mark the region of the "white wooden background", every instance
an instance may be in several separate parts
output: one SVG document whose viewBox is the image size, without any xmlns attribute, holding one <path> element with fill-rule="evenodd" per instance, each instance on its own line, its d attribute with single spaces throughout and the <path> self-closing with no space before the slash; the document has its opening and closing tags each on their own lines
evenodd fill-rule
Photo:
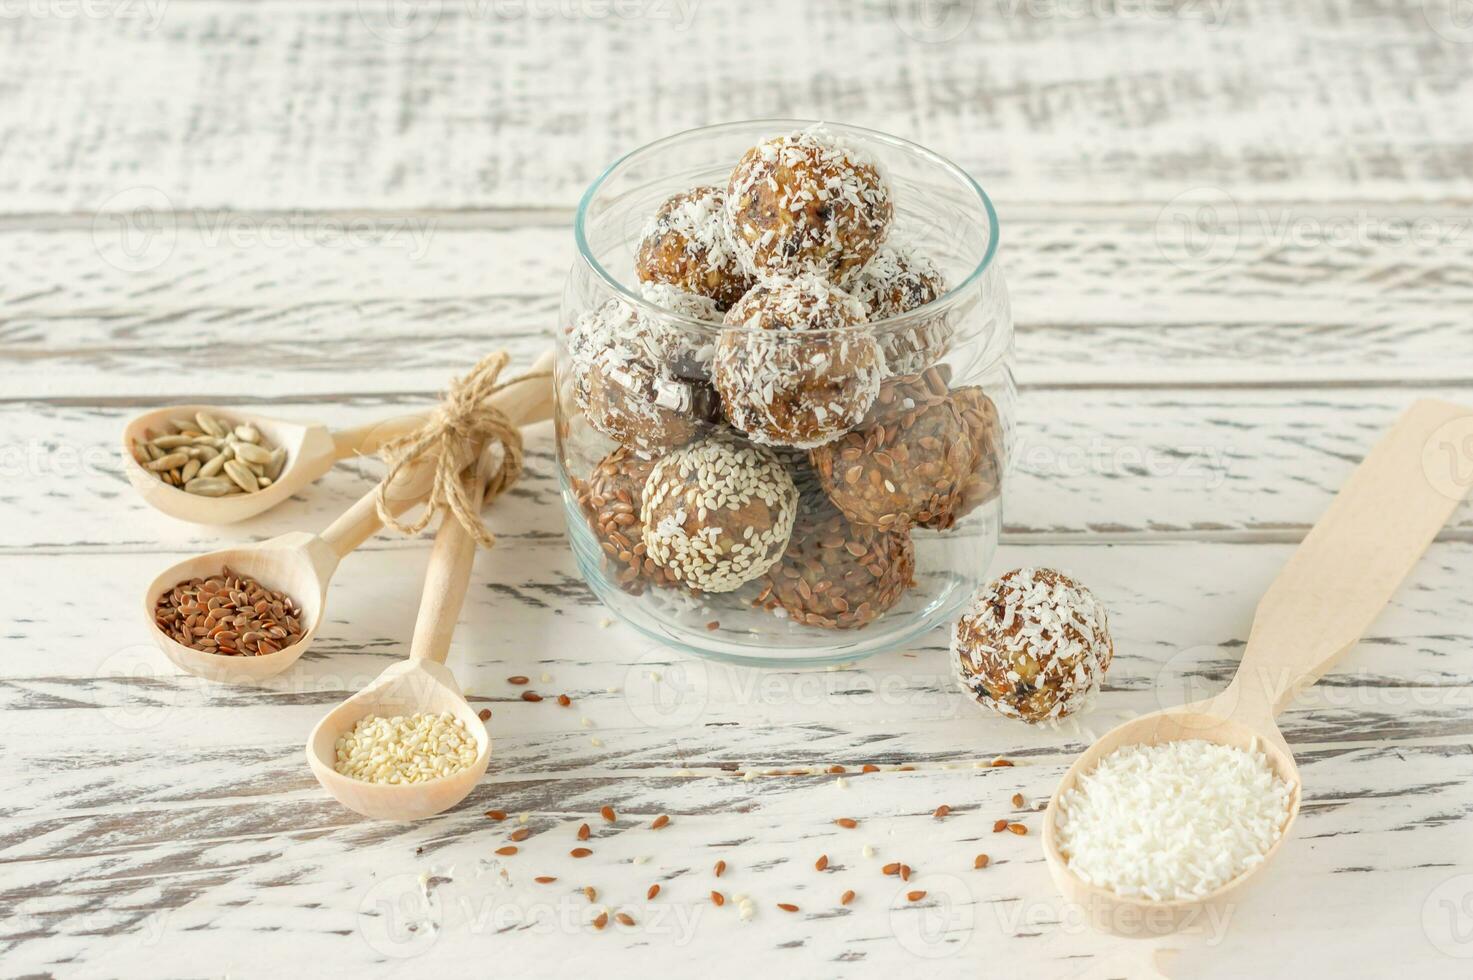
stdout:
<svg viewBox="0 0 1473 980">
<path fill-rule="evenodd" d="M 1363 645 L 1281 720 L 1306 782 L 1296 840 L 1231 919 L 1167 941 L 1121 941 L 1091 933 L 1054 895 L 1038 849 L 1039 807 L 1089 737 L 1132 714 L 1219 688 L 1234 669 L 1257 596 L 1378 431 L 1418 395 L 1473 400 L 1473 20 L 1445 0 L 830 2 L 671 0 L 380 3 L 376 0 L 0 0 L 0 957 L 0 973 L 76 976 L 344 975 L 880 975 L 1113 976 L 1468 975 L 1473 945 L 1473 510 L 1463 509 Z M 547 432 L 532 438 L 529 477 L 491 514 L 502 544 L 482 557 L 450 660 L 473 698 L 492 708 L 496 751 L 487 780 L 460 810 L 411 826 L 365 822 L 326 799 L 303 764 L 303 739 L 318 716 L 405 651 L 429 541 L 379 536 L 343 566 L 320 641 L 297 668 L 262 691 L 215 687 L 177 674 L 148 644 L 137 595 L 156 571 L 190 552 L 324 524 L 377 478 L 372 463 L 345 465 L 277 512 L 223 532 L 176 524 L 138 504 L 112 456 L 123 418 L 163 401 L 216 400 L 344 425 L 427 404 L 447 378 L 498 345 L 529 359 L 548 339 L 571 250 L 570 206 L 601 165 L 631 146 L 694 124 L 785 113 L 875 126 L 933 146 L 971 169 L 997 199 L 1019 332 L 1022 432 L 999 563 L 1070 568 L 1110 606 L 1119 654 L 1097 709 L 1076 727 L 1039 732 L 981 714 L 950 688 L 942 636 L 846 670 L 769 674 L 684 660 L 606 622 L 566 550 Z M 639 921 L 594 933 L 581 885 Z M 572 706 L 521 703 L 503 678 L 522 672 Z M 1022 792 L 1032 837 L 990 833 Z M 514 859 L 493 856 L 521 813 L 535 833 Z M 705 899 L 716 888 L 755 900 L 751 921 Z M 567 858 L 582 821 L 595 826 L 592 858 Z M 826 767 L 869 763 L 883 771 L 839 780 Z M 916 868 L 908 886 L 879 874 L 889 860 Z M 976 769 L 1001 754 L 1017 768 Z"/>
</svg>

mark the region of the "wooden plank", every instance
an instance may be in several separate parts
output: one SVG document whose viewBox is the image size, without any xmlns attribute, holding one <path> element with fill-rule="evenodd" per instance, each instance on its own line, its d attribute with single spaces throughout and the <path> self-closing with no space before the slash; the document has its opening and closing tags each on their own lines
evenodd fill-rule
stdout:
<svg viewBox="0 0 1473 980">
<path fill-rule="evenodd" d="M 288 222 L 269 217 L 184 215 L 168 247 L 142 268 L 128 260 L 119 239 L 82 230 L 0 233 L 0 386 L 6 398 L 157 397 L 161 387 L 191 394 L 213 390 L 275 398 L 342 393 L 435 391 L 497 341 L 529 354 L 554 330 L 573 248 L 566 224 L 471 228 L 431 215 L 381 216 L 350 234 L 337 216 Z M 1003 261 L 1017 321 L 1018 374 L 1029 385 L 1428 383 L 1473 374 L 1473 344 L 1459 313 L 1473 298 L 1473 276 L 1460 258 L 1473 243 L 1473 215 L 1432 218 L 1401 208 L 1370 215 L 1299 206 L 1282 213 L 1324 236 L 1348 220 L 1346 247 L 1326 247 L 1321 236 L 1289 234 L 1278 211 L 1266 210 L 1223 239 L 1225 248 L 1196 262 L 1159 234 L 1155 215 L 1138 211 L 1108 212 L 1096 220 L 1063 220 L 1031 214 L 1005 226 Z M 1431 222 L 1427 236 L 1400 240 L 1391 231 L 1397 222 Z"/>
<path fill-rule="evenodd" d="M 779 0 L 727 5 L 658 0 L 616 6 L 483 3 L 414 5 L 413 14 L 391 24 L 374 3 L 269 1 L 258 3 L 131 3 L 135 16 L 8 18 L 9 52 L 0 82 L 12 96 L 0 103 L 0 212 L 66 214 L 158 195 L 173 208 L 279 209 L 570 205 L 602 166 L 643 142 L 717 120 L 787 115 L 847 120 L 915 139 L 955 158 L 1007 201 L 1165 201 L 1203 185 L 1258 199 L 1467 200 L 1473 195 L 1473 122 L 1463 110 L 1473 92 L 1473 50 L 1461 29 L 1418 0 L 1318 2 L 1294 6 L 1188 3 L 1163 9 L 1022 3 L 930 5 L 885 2 L 810 4 L 795 12 Z"/>
</svg>

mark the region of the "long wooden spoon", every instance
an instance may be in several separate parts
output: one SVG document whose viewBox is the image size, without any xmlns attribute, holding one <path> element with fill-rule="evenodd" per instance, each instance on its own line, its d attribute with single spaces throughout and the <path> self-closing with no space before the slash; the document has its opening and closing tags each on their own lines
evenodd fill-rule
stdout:
<svg viewBox="0 0 1473 980">
<path fill-rule="evenodd" d="M 169 659 L 186 671 L 219 682 L 249 684 L 285 671 L 303 654 L 314 639 L 320 624 L 331 578 L 341 560 L 380 529 L 376 486 L 322 533 L 291 532 L 255 545 L 224 549 L 177 563 L 155 578 L 144 594 L 144 611 L 157 644 Z M 265 656 L 232 656 L 198 651 L 180 644 L 153 624 L 158 598 L 184 580 L 218 575 L 226 566 L 292 598 L 301 606 L 302 640 Z M 550 377 L 530 377 L 510 384 L 490 399 L 515 425 L 528 425 L 552 417 L 553 387 Z M 434 476 L 434 458 L 423 458 L 402 470 L 386 495 L 396 517 L 428 496 Z M 528 374 L 541 374 L 550 367 L 550 353 L 540 358 Z"/>
<path fill-rule="evenodd" d="M 453 807 L 470 793 L 486 770 L 492 746 L 486 727 L 464 697 L 451 671 L 444 665 L 469 583 L 476 545 L 459 521 L 447 512 L 436 535 L 408 659 L 387 668 L 377 679 L 333 710 L 317 724 L 307 740 L 306 751 L 311 770 L 325 789 L 346 807 L 371 818 L 400 821 L 420 819 Z M 336 772 L 336 740 L 366 716 L 389 717 L 447 713 L 459 719 L 476 740 L 478 752 L 471 765 L 453 774 L 420 783 L 400 784 L 371 783 Z M 479 508 L 489 474 L 488 454 L 484 453 L 467 495 L 474 508 Z"/>
<path fill-rule="evenodd" d="M 1274 720 L 1298 692 L 1316 681 L 1352 648 L 1392 596 L 1456 508 L 1469 486 L 1444 479 L 1432 469 L 1449 465 L 1437 445 L 1452 426 L 1473 433 L 1473 409 L 1432 401 L 1417 402 L 1361 463 L 1259 602 L 1240 667 L 1230 685 L 1216 697 L 1134 719 L 1105 734 L 1072 765 L 1050 800 L 1043 825 L 1043 848 L 1052 877 L 1066 900 L 1081 907 L 1094 927 L 1123 936 L 1165 935 L 1199 920 L 1208 909 L 1238 900 L 1242 888 L 1267 865 L 1288 835 L 1300 807 L 1299 776 L 1292 754 Z M 1059 799 L 1107 755 L 1128 744 L 1157 744 L 1180 739 L 1198 739 L 1263 752 L 1269 764 L 1291 788 L 1289 811 L 1279 838 L 1260 863 L 1201 899 L 1160 901 L 1125 896 L 1078 879 L 1058 842 Z"/>
</svg>

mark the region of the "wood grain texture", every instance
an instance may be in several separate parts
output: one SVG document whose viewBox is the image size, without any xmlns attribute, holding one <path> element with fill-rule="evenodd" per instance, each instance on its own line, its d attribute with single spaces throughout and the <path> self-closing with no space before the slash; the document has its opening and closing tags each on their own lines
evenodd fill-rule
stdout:
<svg viewBox="0 0 1473 980">
<path fill-rule="evenodd" d="M 1467 201 L 1473 194 L 1473 122 L 1463 110 L 1473 91 L 1473 47 L 1455 22 L 1438 23 L 1436 2 L 1189 3 L 1134 7 L 962 0 L 949 6 L 880 0 L 802 4 L 648 0 L 619 4 L 527 2 L 400 4 L 395 22 L 384 5 L 347 0 L 146 4 L 136 0 L 136 16 L 8 18 L 0 128 L 0 210 L 13 213 L 89 211 L 142 187 L 180 208 L 281 209 L 570 205 L 604 164 L 645 141 L 710 122 L 778 115 L 831 118 L 896 132 L 954 157 L 1005 200 L 1043 202 L 1166 201 L 1201 185 L 1259 199 Z"/>
</svg>

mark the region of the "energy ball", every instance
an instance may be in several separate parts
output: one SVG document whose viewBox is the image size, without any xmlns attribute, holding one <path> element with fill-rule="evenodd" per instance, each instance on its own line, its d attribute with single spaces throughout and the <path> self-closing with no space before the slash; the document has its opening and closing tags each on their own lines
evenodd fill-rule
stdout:
<svg viewBox="0 0 1473 980">
<path fill-rule="evenodd" d="M 999 414 L 993 401 L 978 386 L 966 386 L 952 391 L 949 397 L 955 409 L 960 413 L 967 436 L 967 442 L 973 454 L 973 461 L 959 490 L 959 498 L 951 516 L 953 523 L 981 505 L 998 497 L 1001 492 L 1004 457 L 1004 437 Z M 923 526 L 935 527 L 934 522 Z"/>
<path fill-rule="evenodd" d="M 790 475 L 771 451 L 720 435 L 710 437 L 661 458 L 650 472 L 643 491 L 640 516 L 647 555 L 655 565 L 689 588 L 705 593 L 731 592 L 763 575 L 781 558 L 791 536 L 799 495 Z"/>
<path fill-rule="evenodd" d="M 850 290 L 865 306 L 871 322 L 897 317 L 920 309 L 945 294 L 946 286 L 942 273 L 928 258 L 908 250 L 887 244 L 862 268 Z M 877 328 L 875 332 L 885 356 L 890 375 L 916 374 L 940 360 L 949 348 L 954 330 L 944 313 L 893 326 Z"/>
<path fill-rule="evenodd" d="M 735 253 L 724 209 L 725 190 L 714 186 L 703 186 L 671 197 L 664 202 L 644 230 L 635 261 L 637 277 L 646 283 L 665 283 L 711 299 L 724 312 L 751 287 L 751 278 L 742 268 Z"/>
<path fill-rule="evenodd" d="M 755 442 L 769 445 L 808 449 L 829 442 L 860 422 L 876 398 L 884 372 L 884 358 L 874 337 L 858 327 L 864 323 L 864 308 L 850 294 L 812 275 L 796 278 L 761 281 L 727 312 L 714 357 L 714 382 L 729 422 Z"/>
<path fill-rule="evenodd" d="M 715 414 L 715 394 L 703 379 L 709 377 L 712 347 L 709 336 L 698 335 L 636 310 L 632 303 L 616 298 L 579 318 L 568 338 L 575 397 L 590 424 L 604 435 L 649 455 L 690 442 Z M 684 304 L 684 308 L 719 316 L 711 300 L 666 288 L 646 290 L 648 301 L 666 306 Z"/>
<path fill-rule="evenodd" d="M 889 190 L 874 161 L 819 124 L 806 129 L 763 141 L 746 152 L 729 178 L 725 206 L 738 257 L 747 271 L 755 275 L 812 273 L 840 282 L 869 261 L 885 238 L 893 212 Z"/>
<path fill-rule="evenodd" d="M 574 481 L 575 495 L 608 561 L 618 569 L 614 579 L 624 591 L 639 595 L 648 581 L 660 586 L 674 584 L 675 579 L 668 571 L 657 566 L 647 557 L 640 514 L 643 489 L 656 461 L 642 458 L 629 448 L 620 446 L 597 465 L 587 481 Z"/>
<path fill-rule="evenodd" d="M 756 602 L 769 610 L 781 607 L 794 622 L 827 629 L 862 629 L 892 607 L 914 583 L 915 555 L 908 531 L 885 531 L 853 524 L 821 493 L 803 496 L 788 547 L 779 562 L 764 576 L 765 589 Z"/>
<path fill-rule="evenodd" d="M 1106 611 L 1090 591 L 1061 572 L 1050 569 L 1021 568 L 1010 571 L 980 590 L 954 625 L 952 643 L 953 664 L 959 686 L 980 703 L 1004 715 L 1033 723 L 1059 719 L 1080 710 L 1098 689 L 1114 655 Z"/>
<path fill-rule="evenodd" d="M 917 525 L 946 530 L 955 522 L 962 505 L 962 492 L 974 467 L 974 450 L 970 432 L 939 371 L 933 368 L 919 376 L 886 381 L 864 423 L 833 442 L 813 450 L 809 457 L 824 489 L 843 514 L 855 523 L 896 531 Z"/>
</svg>

